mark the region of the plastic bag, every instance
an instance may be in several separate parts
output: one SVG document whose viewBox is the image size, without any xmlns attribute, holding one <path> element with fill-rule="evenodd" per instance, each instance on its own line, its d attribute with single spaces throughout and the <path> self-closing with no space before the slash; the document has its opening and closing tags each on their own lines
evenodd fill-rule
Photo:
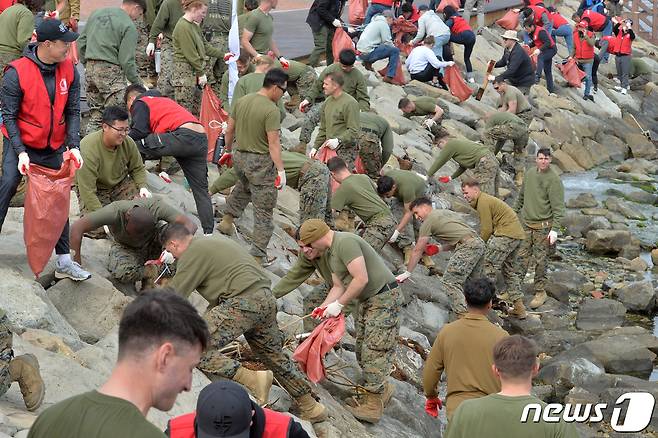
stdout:
<svg viewBox="0 0 658 438">
<path fill-rule="evenodd" d="M 407 82 L 404 73 L 402 69 L 402 64 L 401 60 L 398 60 L 398 63 L 395 75 L 393 78 L 393 83 L 397 85 L 404 86 Z M 388 68 L 388 64 L 386 67 L 378 71 L 378 72 L 382 77 L 386 76 Z"/>
<path fill-rule="evenodd" d="M 473 94 L 473 90 L 467 85 L 462 76 L 460 69 L 457 65 L 453 65 L 444 69 L 444 81 L 447 85 L 452 95 L 456 97 L 462 102 L 468 99 Z"/>
<path fill-rule="evenodd" d="M 50 169 L 34 164 L 30 165 L 27 176 L 27 185 L 24 206 L 24 241 L 26 248 L 28 263 L 33 273 L 38 278 L 43 269 L 48 262 L 69 216 L 70 194 L 76 169 L 71 154 L 67 150 L 63 157 L 63 163 L 60 169 Z"/>
<path fill-rule="evenodd" d="M 70 46 L 68 54 L 68 58 L 72 61 L 75 66 L 79 63 L 79 59 L 77 45 L 77 41 L 73 41 Z"/>
<path fill-rule="evenodd" d="M 337 152 L 327 147 L 321 147 L 317 152 L 314 158 L 326 164 L 330 159 L 337 156 Z M 333 194 L 340 185 L 334 178 L 330 178 L 330 186 Z"/>
<path fill-rule="evenodd" d="M 335 31 L 332 43 L 332 49 L 333 55 L 335 59 L 339 59 L 339 54 L 342 50 L 347 49 L 355 50 L 354 44 L 352 40 L 347 33 L 343 28 L 339 28 Z"/>
<path fill-rule="evenodd" d="M 342 313 L 337 317 L 329 318 L 318 325 L 307 339 L 299 345 L 293 354 L 293 360 L 299 363 L 301 368 L 312 382 L 317 383 L 326 377 L 326 373 L 323 361 L 324 356 L 339 342 L 345 331 L 345 318 Z"/>
<path fill-rule="evenodd" d="M 516 30 L 519 24 L 519 20 L 520 12 L 517 12 L 510 8 L 504 16 L 496 21 L 496 25 L 497 24 L 504 29 L 509 30 Z"/>
<path fill-rule="evenodd" d="M 437 8 L 438 13 L 439 12 L 443 12 L 446 6 L 450 6 L 454 7 L 455 11 L 460 9 L 460 1 L 458 0 L 441 0 Z"/>
<path fill-rule="evenodd" d="M 367 0 L 348 0 L 348 18 L 349 24 L 354 25 L 359 25 L 363 23 L 365 18 L 366 11 L 368 7 L 368 3 Z"/>
<path fill-rule="evenodd" d="M 221 101 L 212 90 L 210 86 L 206 85 L 203 90 L 201 103 L 200 118 L 200 123 L 203 125 L 208 138 L 208 148 L 207 161 L 212 161 L 217 140 L 223 132 L 223 123 L 228 121 L 228 114 L 221 106 Z"/>
<path fill-rule="evenodd" d="M 534 69 L 536 69 L 538 60 L 538 55 L 534 55 L 535 48 L 532 48 L 526 45 L 522 45 L 523 48 L 529 56 L 531 60 Z"/>
<path fill-rule="evenodd" d="M 586 73 L 579 69 L 575 60 L 571 58 L 563 64 L 558 64 L 558 68 L 565 79 L 566 79 L 570 86 L 577 88 L 581 86 L 583 78 L 586 76 Z"/>
</svg>

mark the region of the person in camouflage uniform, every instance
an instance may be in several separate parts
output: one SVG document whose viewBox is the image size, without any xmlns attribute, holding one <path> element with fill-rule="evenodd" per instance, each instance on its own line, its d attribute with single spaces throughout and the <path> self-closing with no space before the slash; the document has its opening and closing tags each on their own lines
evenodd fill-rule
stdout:
<svg viewBox="0 0 658 438">
<path fill-rule="evenodd" d="M 287 72 L 289 76 L 287 91 L 291 99 L 285 106 L 294 110 L 302 100 L 303 96 L 307 96 L 314 84 L 318 76 L 314 68 L 310 66 L 294 60 L 290 60 Z"/>
<path fill-rule="evenodd" d="M 508 112 L 495 112 L 487 121 L 484 136 L 484 142 L 496 156 L 502 148 L 507 140 L 511 140 L 514 146 L 513 151 L 513 165 L 517 183 L 520 185 L 524 170 L 525 150 L 529 139 L 528 126 L 519 116 Z"/>
<path fill-rule="evenodd" d="M 13 345 L 13 335 L 9 327 L 9 321 L 4 310 L 0 307 L 0 396 L 4 395 L 9 389 L 13 381 L 18 382 L 26 407 L 30 411 L 34 411 L 40 407 L 43 401 L 45 393 L 45 386 L 40 374 L 37 358 L 32 354 L 25 354 L 14 358 Z"/>
<path fill-rule="evenodd" d="M 174 91 L 172 81 L 173 69 L 173 50 L 172 35 L 178 20 L 182 17 L 183 13 L 182 5 L 180 0 L 164 0 L 159 8 L 152 24 L 149 36 L 149 44 L 147 47 L 147 54 L 152 57 L 155 53 L 156 45 L 160 44 L 160 71 L 158 75 L 157 87 L 163 95 L 170 98 L 174 98 Z"/>
<path fill-rule="evenodd" d="M 135 23 L 138 34 L 135 56 L 135 61 L 139 76 L 149 81 L 151 77 L 155 76 L 154 62 L 154 58 L 148 56 L 146 50 L 149 40 L 150 26 L 147 24 L 145 19 L 141 16 Z"/>
<path fill-rule="evenodd" d="M 417 96 L 403 97 L 398 103 L 398 107 L 402 112 L 404 117 L 408 118 L 415 117 L 424 117 L 422 124 L 434 137 L 435 142 L 448 133 L 442 126 L 442 120 L 449 114 L 449 108 L 442 100 L 426 96 L 417 97 Z"/>
<path fill-rule="evenodd" d="M 379 176 L 380 171 L 383 165 L 387 162 L 391 155 L 394 147 L 393 134 L 389 124 L 383 117 L 371 112 L 361 112 L 360 117 L 361 130 L 359 138 L 359 153 L 365 172 L 371 179 L 376 180 Z"/>
<path fill-rule="evenodd" d="M 310 386 L 293 362 L 283 351 L 284 334 L 278 327 L 276 318 L 277 310 L 276 300 L 271 292 L 269 277 L 239 243 L 224 237 L 196 237 L 184 226 L 176 224 L 168 228 L 165 237 L 165 246 L 177 260 L 178 268 L 175 276 L 168 285 L 187 298 L 195 289 L 210 303 L 204 317 L 208 324 L 211 337 L 210 347 L 204 354 L 198 367 L 212 379 L 225 378 L 236 381 L 249 389 L 260 404 L 267 403 L 273 375 L 298 404 L 301 418 L 313 422 L 322 421 L 327 418 L 326 408 L 312 397 Z M 242 335 L 243 334 L 256 358 L 273 371 L 251 371 L 241 366 L 240 362 L 218 351 Z"/>
</svg>

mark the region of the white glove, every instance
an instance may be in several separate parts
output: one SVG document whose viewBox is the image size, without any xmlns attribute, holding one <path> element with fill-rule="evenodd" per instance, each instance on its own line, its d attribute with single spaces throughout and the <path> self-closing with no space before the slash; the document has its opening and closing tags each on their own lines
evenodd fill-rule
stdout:
<svg viewBox="0 0 658 438">
<path fill-rule="evenodd" d="M 455 65 L 455 62 L 453 61 L 448 61 L 447 63 L 449 67 L 451 67 Z"/>
<path fill-rule="evenodd" d="M 533 52 L 533 56 L 534 55 L 538 56 L 540 54 L 540 50 L 538 49 L 537 49 Z"/>
<path fill-rule="evenodd" d="M 334 19 L 332 22 L 333 26 L 337 28 L 341 27 L 342 25 L 341 21 L 338 19 Z"/>
<path fill-rule="evenodd" d="M 557 232 L 553 230 L 551 230 L 548 234 L 548 241 L 550 245 L 552 245 L 556 242 L 557 238 Z"/>
<path fill-rule="evenodd" d="M 30 165 L 30 160 L 28 154 L 25 152 L 21 152 L 18 156 L 18 169 L 21 175 L 26 175 L 29 169 Z"/>
<path fill-rule="evenodd" d="M 157 38 L 160 42 L 161 41 L 164 39 L 164 34 L 162 33 L 160 33 Z"/>
<path fill-rule="evenodd" d="M 206 74 L 203 75 L 197 78 L 197 84 L 202 87 L 204 87 L 207 83 L 207 78 Z"/>
<path fill-rule="evenodd" d="M 286 175 L 285 170 L 283 170 L 277 172 L 277 177 L 275 181 L 275 187 L 280 190 L 283 190 L 286 184 Z"/>
<path fill-rule="evenodd" d="M 158 176 L 167 183 L 171 183 L 172 181 L 172 179 L 170 177 L 166 172 L 163 171 L 159 173 Z"/>
<path fill-rule="evenodd" d="M 155 44 L 153 43 L 148 43 L 147 47 L 146 48 L 146 55 L 150 57 L 150 56 L 154 56 L 155 50 Z"/>
<path fill-rule="evenodd" d="M 284 70 L 288 70 L 290 66 L 290 62 L 284 57 L 282 56 L 278 58 L 279 61 Z"/>
<path fill-rule="evenodd" d="M 299 105 L 299 109 L 301 112 L 305 112 L 310 104 L 310 102 L 306 99 L 304 99 Z"/>
<path fill-rule="evenodd" d="M 489 81 L 493 81 L 495 80 L 495 76 L 493 75 L 489 75 L 488 78 Z"/>
<path fill-rule="evenodd" d="M 312 148 L 309 153 L 309 155 L 308 153 L 309 158 L 314 158 L 317 153 L 317 149 L 313 148 Z"/>
<path fill-rule="evenodd" d="M 403 272 L 403 273 L 396 276 L 396 280 L 398 284 L 405 282 L 411 275 L 412 274 L 408 271 Z"/>
<path fill-rule="evenodd" d="M 161 254 L 158 260 L 164 264 L 165 264 L 169 265 L 174 263 L 175 259 L 172 253 L 171 253 L 166 250 L 164 250 Z"/>
<path fill-rule="evenodd" d="M 325 141 L 325 145 L 331 149 L 334 150 L 338 148 L 339 143 L 339 139 L 335 138 L 333 138 Z"/>
<path fill-rule="evenodd" d="M 328 305 L 325 310 L 322 316 L 324 318 L 331 317 L 335 317 L 339 315 L 341 313 L 344 306 L 341 304 L 336 300 Z"/>
<path fill-rule="evenodd" d="M 433 127 L 436 123 L 433 119 L 429 118 L 430 119 L 426 119 L 423 123 L 423 126 L 427 127 L 428 129 Z"/>
<path fill-rule="evenodd" d="M 146 188 L 140 188 L 139 192 L 139 196 L 143 198 L 150 198 L 152 195 L 150 191 Z"/>
<path fill-rule="evenodd" d="M 76 148 L 73 148 L 69 150 L 75 162 L 76 169 L 80 169 L 83 165 L 83 159 L 81 155 L 80 150 Z"/>
<path fill-rule="evenodd" d="M 389 243 L 393 243 L 397 241 L 399 237 L 400 232 L 396 229 L 392 235 L 389 239 L 388 241 Z"/>
</svg>

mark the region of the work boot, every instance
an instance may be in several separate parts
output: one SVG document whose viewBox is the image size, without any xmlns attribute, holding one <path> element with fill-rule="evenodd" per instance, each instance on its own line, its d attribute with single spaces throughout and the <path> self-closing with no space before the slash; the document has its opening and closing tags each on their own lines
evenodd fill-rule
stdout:
<svg viewBox="0 0 658 438">
<path fill-rule="evenodd" d="M 300 141 L 296 146 L 288 150 L 291 152 L 295 152 L 300 153 L 306 155 L 307 145 L 306 143 Z"/>
<path fill-rule="evenodd" d="M 362 421 L 374 424 L 380 420 L 383 414 L 383 394 L 366 393 L 357 400 L 358 405 L 355 407 L 348 406 L 347 408 L 352 414 L 356 418 Z"/>
<path fill-rule="evenodd" d="M 39 371 L 39 364 L 36 357 L 31 354 L 25 354 L 12 359 L 9 365 L 9 370 L 11 381 L 15 381 L 19 383 L 20 390 L 23 396 L 26 407 L 29 411 L 33 411 L 39 408 L 43 401 L 45 393 L 45 386 Z"/>
<path fill-rule="evenodd" d="M 404 263 L 405 267 L 408 266 L 410 259 L 411 256 L 413 252 L 413 247 L 411 246 L 409 246 L 403 249 L 404 257 Z"/>
<path fill-rule="evenodd" d="M 395 386 L 388 381 L 384 382 L 384 391 L 382 396 L 383 406 L 385 409 L 390 402 L 395 391 Z M 355 395 L 351 396 L 344 400 L 347 405 L 353 408 L 357 407 L 359 404 L 358 400 L 359 396 Z"/>
<path fill-rule="evenodd" d="M 509 316 L 514 317 L 520 319 L 524 319 L 528 316 L 527 315 L 526 309 L 522 299 L 518 299 L 514 301 L 514 305 L 512 310 L 508 313 Z"/>
<path fill-rule="evenodd" d="M 363 61 L 362 63 L 364 68 L 367 70 L 371 71 L 375 71 L 374 70 L 372 66 L 372 64 L 374 63 L 370 62 Z"/>
<path fill-rule="evenodd" d="M 271 370 L 263 371 L 254 371 L 240 366 L 232 379 L 245 387 L 257 401 L 260 406 L 265 405 L 268 401 L 273 379 L 273 374 Z"/>
<path fill-rule="evenodd" d="M 530 309 L 535 309 L 539 307 L 544 304 L 547 298 L 547 296 L 546 292 L 542 291 L 538 292 L 536 292 L 532 300 L 529 304 Z"/>
<path fill-rule="evenodd" d="M 308 393 L 295 399 L 299 409 L 299 417 L 304 420 L 314 423 L 325 421 L 328 417 L 327 409 L 323 404 L 316 401 L 312 394 Z"/>
<path fill-rule="evenodd" d="M 232 215 L 228 214 L 224 214 L 220 222 L 216 228 L 223 234 L 230 236 L 234 234 L 234 219 Z"/>
<path fill-rule="evenodd" d="M 435 264 L 431 257 L 427 255 L 424 255 L 421 260 L 421 263 L 426 267 L 431 270 L 432 267 L 435 267 Z"/>
<path fill-rule="evenodd" d="M 501 301 L 509 301 L 510 297 L 508 292 L 504 292 L 498 295 L 497 294 L 497 298 Z"/>
</svg>

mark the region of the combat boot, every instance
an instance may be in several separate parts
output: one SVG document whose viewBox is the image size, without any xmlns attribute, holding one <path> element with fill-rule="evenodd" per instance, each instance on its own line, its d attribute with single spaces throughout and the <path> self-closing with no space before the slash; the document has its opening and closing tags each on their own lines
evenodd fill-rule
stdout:
<svg viewBox="0 0 658 438">
<path fill-rule="evenodd" d="M 325 421 L 328 417 L 327 409 L 323 404 L 316 401 L 312 394 L 308 393 L 296 398 L 295 400 L 299 409 L 299 417 L 304 420 L 314 423 Z"/>
<path fill-rule="evenodd" d="M 221 221 L 217 226 L 217 229 L 223 234 L 231 236 L 234 234 L 234 219 L 232 215 L 228 214 L 224 214 Z"/>
<path fill-rule="evenodd" d="M 269 394 L 273 380 L 273 374 L 271 370 L 263 371 L 254 371 L 240 366 L 232 379 L 244 386 L 256 399 L 259 405 L 264 405 L 268 402 Z"/>
<path fill-rule="evenodd" d="M 509 316 L 514 317 L 520 319 L 524 319 L 528 316 L 527 315 L 526 309 L 522 299 L 518 299 L 514 301 L 514 306 L 512 310 L 508 313 Z"/>
<path fill-rule="evenodd" d="M 356 418 L 362 421 L 374 424 L 380 420 L 383 414 L 383 394 L 366 393 L 357 400 L 358 406 L 354 407 L 347 406 L 347 408 L 352 414 Z"/>
<path fill-rule="evenodd" d="M 9 365 L 9 371 L 11 380 L 19 383 L 20 390 L 23 396 L 26 407 L 29 411 L 33 411 L 39 408 L 43 401 L 45 393 L 45 386 L 39 371 L 39 365 L 36 357 L 31 354 L 25 354 L 12 359 Z"/>
<path fill-rule="evenodd" d="M 529 304 L 530 309 L 535 309 L 539 307 L 544 304 L 547 298 L 547 295 L 545 291 L 539 291 L 541 292 L 536 292 L 532 300 Z"/>
<path fill-rule="evenodd" d="M 288 150 L 291 152 L 295 152 L 306 155 L 307 145 L 307 144 L 303 142 L 299 142 L 296 146 Z"/>
<path fill-rule="evenodd" d="M 395 386 L 388 381 L 384 382 L 384 389 L 382 397 L 383 407 L 386 408 L 390 402 L 395 391 Z M 351 396 L 344 400 L 347 405 L 353 408 L 359 406 L 359 400 L 358 402 L 359 395 L 354 395 L 356 396 Z"/>
<path fill-rule="evenodd" d="M 431 257 L 427 255 L 424 255 L 421 260 L 421 263 L 426 267 L 429 269 L 430 269 L 433 267 L 435 267 L 435 264 Z"/>
<path fill-rule="evenodd" d="M 411 246 L 409 246 L 403 249 L 404 257 L 404 263 L 405 267 L 408 266 L 411 256 L 413 252 L 413 247 Z"/>
</svg>

